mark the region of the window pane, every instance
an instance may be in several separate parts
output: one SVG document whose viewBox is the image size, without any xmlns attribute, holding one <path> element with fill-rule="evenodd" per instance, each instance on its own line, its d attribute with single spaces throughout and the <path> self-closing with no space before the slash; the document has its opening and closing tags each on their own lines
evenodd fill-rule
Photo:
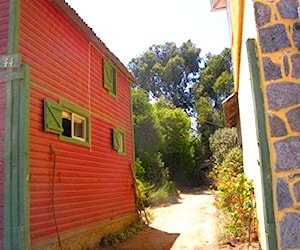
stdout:
<svg viewBox="0 0 300 250">
<path fill-rule="evenodd" d="M 73 115 L 73 128 L 74 126 L 73 136 L 79 138 L 85 139 L 85 118 L 77 116 L 78 115 Z"/>
<path fill-rule="evenodd" d="M 71 113 L 67 111 L 64 110 L 62 113 L 62 121 L 63 131 L 62 135 L 69 137 L 73 136 L 72 135 L 71 122 Z"/>
<path fill-rule="evenodd" d="M 118 139 L 119 143 L 119 152 L 122 152 L 123 154 L 124 150 L 124 134 L 123 133 L 119 133 Z"/>
</svg>

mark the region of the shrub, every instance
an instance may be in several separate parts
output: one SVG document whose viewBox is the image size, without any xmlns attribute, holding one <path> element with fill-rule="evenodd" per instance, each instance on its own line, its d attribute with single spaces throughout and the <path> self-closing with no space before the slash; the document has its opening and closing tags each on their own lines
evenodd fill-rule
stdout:
<svg viewBox="0 0 300 250">
<path fill-rule="evenodd" d="M 145 206 L 166 204 L 178 198 L 178 192 L 175 186 L 175 183 L 169 180 L 167 168 L 164 171 L 163 177 L 159 179 L 156 183 L 151 183 L 145 180 L 144 176 L 146 174 L 141 161 L 137 158 L 135 162 L 136 180 L 137 204 L 137 208 L 140 210 L 145 208 Z M 154 174 L 155 169 L 151 174 Z M 163 173 L 160 170 L 159 173 Z"/>
<path fill-rule="evenodd" d="M 229 152 L 221 164 L 215 166 L 212 173 L 216 182 L 218 193 L 216 203 L 217 208 L 221 211 L 221 215 L 223 236 L 224 239 L 231 242 L 234 241 L 243 242 L 249 239 L 250 236 L 256 235 L 256 229 L 253 223 L 255 220 L 255 212 L 253 208 L 254 200 L 254 191 L 252 181 L 248 180 L 244 174 L 243 169 L 242 150 L 238 146 Z"/>
<path fill-rule="evenodd" d="M 215 131 L 215 132 L 209 139 L 210 149 L 217 164 L 221 164 L 224 159 L 224 158 L 228 153 L 231 149 L 237 146 L 237 133 L 236 128 L 223 128 Z"/>
<path fill-rule="evenodd" d="M 148 201 L 149 205 L 157 206 L 158 205 L 165 205 L 174 202 L 174 200 L 177 200 L 179 195 L 174 183 L 175 182 L 170 181 L 166 181 L 165 184 L 156 189 L 152 189 L 149 195 L 149 197 Z"/>
<path fill-rule="evenodd" d="M 111 246 L 115 244 L 121 243 L 130 238 L 136 234 L 140 231 L 143 230 L 145 225 L 143 221 L 141 220 L 138 221 L 132 224 L 124 230 L 122 231 L 120 231 L 109 233 L 103 237 L 99 243 L 99 246 L 102 247 L 107 247 Z"/>
</svg>

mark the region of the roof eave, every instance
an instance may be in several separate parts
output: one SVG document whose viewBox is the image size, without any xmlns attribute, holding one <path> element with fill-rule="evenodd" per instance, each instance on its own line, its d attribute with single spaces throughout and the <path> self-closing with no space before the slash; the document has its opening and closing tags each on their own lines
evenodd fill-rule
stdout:
<svg viewBox="0 0 300 250">
<path fill-rule="evenodd" d="M 227 6 L 227 1 L 225 0 L 210 0 L 211 4 L 211 11 L 216 11 L 225 10 Z"/>
</svg>

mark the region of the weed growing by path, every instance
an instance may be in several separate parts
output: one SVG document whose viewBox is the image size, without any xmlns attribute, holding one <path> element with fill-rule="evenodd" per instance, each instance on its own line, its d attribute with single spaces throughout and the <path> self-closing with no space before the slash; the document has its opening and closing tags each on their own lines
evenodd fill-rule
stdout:
<svg viewBox="0 0 300 250">
<path fill-rule="evenodd" d="M 144 229 L 145 225 L 143 221 L 141 220 L 131 225 L 127 228 L 125 230 L 107 234 L 103 237 L 102 238 L 99 244 L 100 247 L 107 247 L 111 246 L 115 244 L 121 243 L 130 238 L 139 232 Z"/>
</svg>

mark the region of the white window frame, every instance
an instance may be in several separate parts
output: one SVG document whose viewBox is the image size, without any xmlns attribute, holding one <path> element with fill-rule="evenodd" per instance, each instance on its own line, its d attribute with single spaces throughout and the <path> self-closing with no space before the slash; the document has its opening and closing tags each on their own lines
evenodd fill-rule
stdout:
<svg viewBox="0 0 300 250">
<path fill-rule="evenodd" d="M 70 138 L 79 140 L 85 142 L 87 141 L 87 137 L 86 133 L 87 129 L 87 123 L 86 118 L 77 114 L 76 113 L 65 109 L 65 110 L 62 111 L 62 118 L 65 118 L 70 120 L 71 124 L 71 136 Z M 82 121 L 83 123 L 83 128 L 82 126 L 83 132 L 82 130 L 83 137 L 79 137 L 74 134 L 75 132 L 74 128 L 75 126 L 75 119 L 78 119 Z M 69 136 L 64 136 L 67 137 Z"/>
</svg>

